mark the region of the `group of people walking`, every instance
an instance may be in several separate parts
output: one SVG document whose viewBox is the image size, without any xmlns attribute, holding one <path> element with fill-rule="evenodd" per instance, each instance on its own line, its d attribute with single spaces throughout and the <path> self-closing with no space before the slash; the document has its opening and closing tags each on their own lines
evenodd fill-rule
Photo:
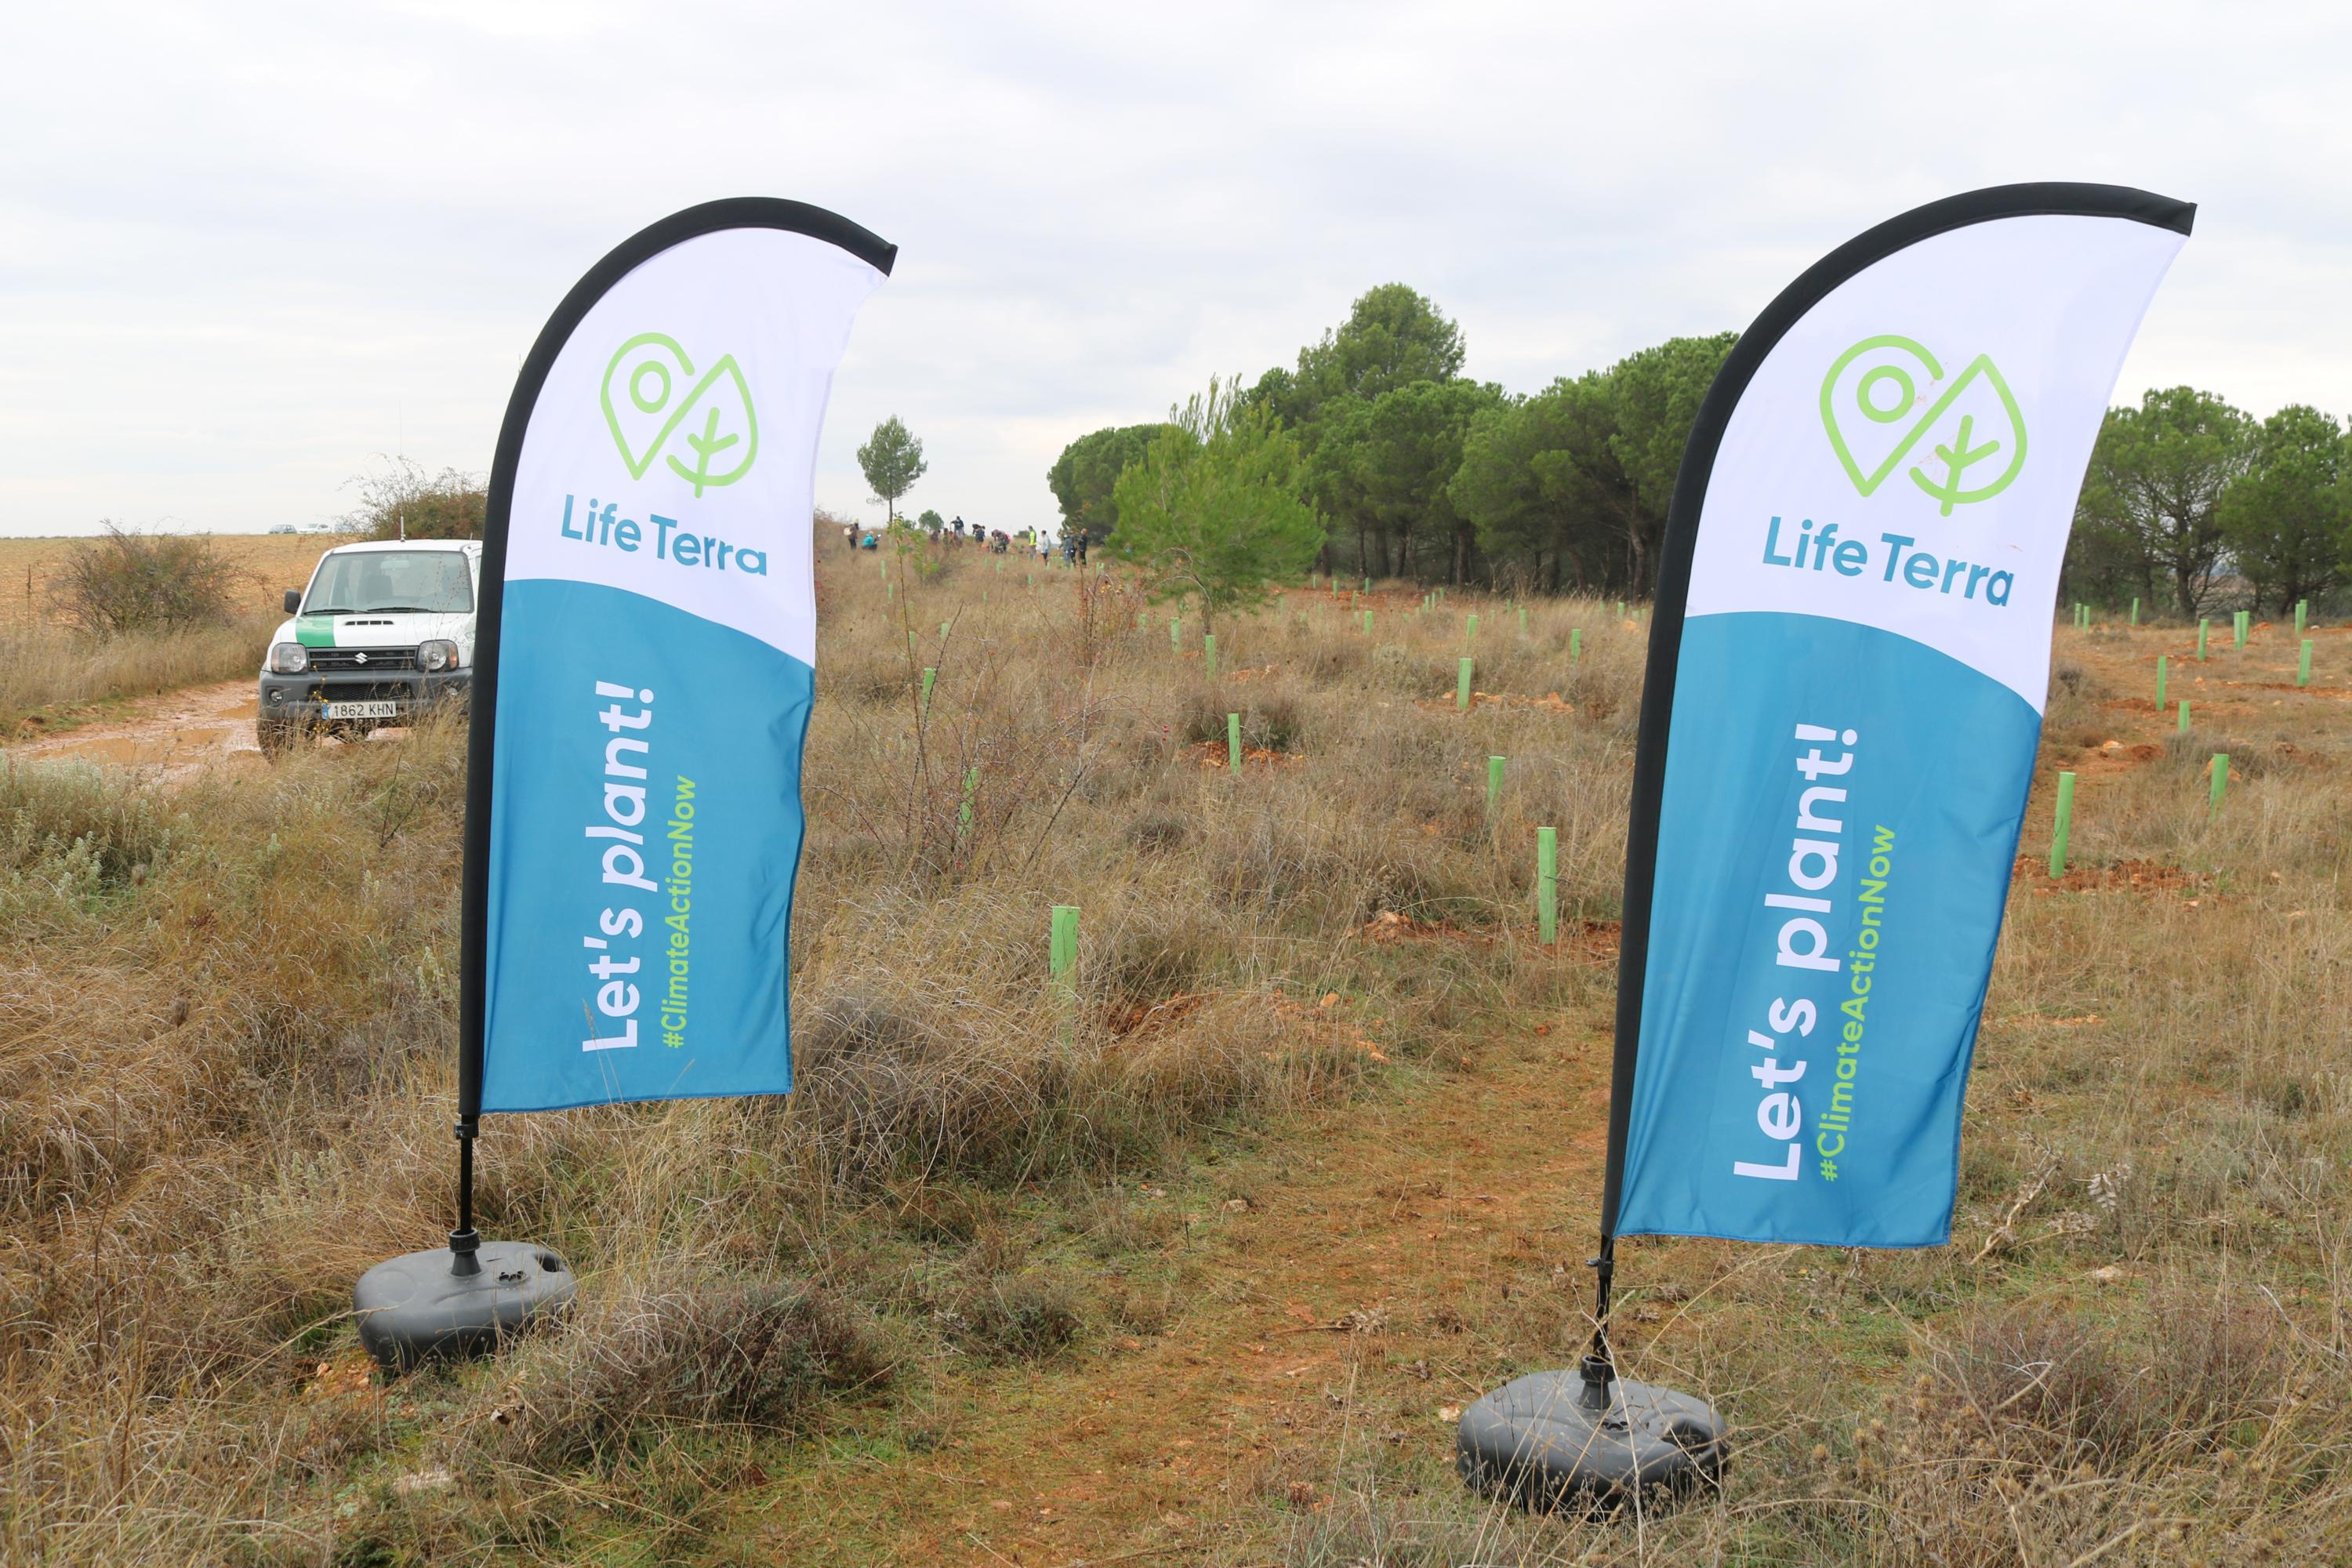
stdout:
<svg viewBox="0 0 2352 1568">
<path fill-rule="evenodd" d="M 960 543 L 968 542 L 995 554 L 1008 553 L 1013 538 L 1003 530 L 989 530 L 976 524 L 968 525 L 960 515 L 937 531 L 936 537 Z M 1089 539 L 1085 530 L 1063 537 L 1060 548 L 1066 561 L 1076 566 L 1087 561 Z M 877 550 L 878 535 L 850 523 L 842 525 L 845 546 L 852 550 Z M 1055 546 L 1042 529 L 1030 536 L 1040 561 L 1049 561 Z"/>
</svg>

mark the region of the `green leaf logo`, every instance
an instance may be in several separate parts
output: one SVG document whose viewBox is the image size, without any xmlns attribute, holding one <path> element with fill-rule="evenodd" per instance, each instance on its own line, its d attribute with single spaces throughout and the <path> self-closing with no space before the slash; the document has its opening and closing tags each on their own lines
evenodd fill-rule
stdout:
<svg viewBox="0 0 2352 1568">
<path fill-rule="evenodd" d="M 1927 453 L 1908 469 L 1913 482 L 1940 503 L 1940 515 L 1949 517 L 1955 506 L 1984 500 L 2004 490 L 2022 469 L 2027 449 L 2026 425 L 2011 390 L 1989 355 L 1979 354 L 1946 385 L 1943 368 L 1926 346 L 1906 336 L 1888 334 L 1864 338 L 1836 358 L 1821 385 L 1821 415 L 1832 448 L 1861 495 L 1868 498 L 1927 439 Z M 1850 437 L 1840 417 L 1860 415 Z M 1866 470 L 1857 446 L 1871 461 Z"/>
<path fill-rule="evenodd" d="M 604 373 L 600 399 L 606 422 L 633 479 L 642 479 L 659 457 L 701 497 L 706 489 L 733 484 L 751 469 L 758 445 L 756 416 L 748 385 L 733 355 L 725 355 L 698 377 L 691 361 L 676 339 L 649 331 L 630 338 L 616 350 Z"/>
</svg>

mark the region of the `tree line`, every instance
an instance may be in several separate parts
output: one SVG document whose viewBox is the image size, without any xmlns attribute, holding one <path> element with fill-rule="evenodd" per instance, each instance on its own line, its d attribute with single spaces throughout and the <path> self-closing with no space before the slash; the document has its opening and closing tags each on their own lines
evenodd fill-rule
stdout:
<svg viewBox="0 0 2352 1568">
<path fill-rule="evenodd" d="M 1637 598 L 1653 592 L 1667 508 L 1691 424 L 1737 333 L 1675 338 L 1523 396 L 1461 375 L 1466 347 L 1459 326 L 1414 289 L 1392 282 L 1363 294 L 1341 323 L 1234 395 L 1234 414 L 1260 410 L 1294 449 L 1292 489 L 1321 518 L 1326 535 L 1312 564 L 1337 574 Z M 2227 601 L 2289 610 L 2298 598 L 2321 598 L 2352 580 L 2352 435 L 2331 416 L 2298 404 L 2258 421 L 2210 393 L 2178 386 L 2108 412 L 2082 490 L 2061 597 L 2119 604 L 2132 596 L 2191 616 Z M 1119 482 L 1171 427 L 1157 423 L 1099 429 L 1071 442 L 1046 474 L 1066 526 L 1110 542 L 1120 525 Z"/>
<path fill-rule="evenodd" d="M 1321 517 L 1327 535 L 1313 564 L 1337 574 L 1637 596 L 1648 593 L 1680 451 L 1700 402 L 1736 335 L 1678 338 L 1523 397 L 1460 374 L 1466 350 L 1460 326 L 1410 286 L 1388 283 L 1356 300 L 1346 321 L 1298 352 L 1295 365 L 1271 368 L 1236 394 L 1237 411 L 1259 411 L 1296 443 L 1296 490 Z M 1109 542 L 1119 525 L 1118 482 L 1168 427 L 1151 424 L 1099 429 L 1071 443 L 1047 474 L 1066 525 Z"/>
<path fill-rule="evenodd" d="M 2217 607 L 2242 607 L 2289 615 L 2298 599 L 2325 600 L 2352 580 L 2352 434 L 2334 416 L 2306 405 L 2291 405 L 2258 420 L 2213 393 L 2180 386 L 2148 392 L 2137 405 L 2108 410 L 2081 493 L 2061 592 L 2064 599 L 2117 605 L 2131 597 L 2193 617 Z"/>
</svg>

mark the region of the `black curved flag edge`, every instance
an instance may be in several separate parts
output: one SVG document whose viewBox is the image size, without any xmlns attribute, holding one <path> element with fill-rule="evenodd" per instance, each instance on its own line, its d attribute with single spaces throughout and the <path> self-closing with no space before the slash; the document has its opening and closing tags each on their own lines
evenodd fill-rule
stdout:
<svg viewBox="0 0 2352 1568">
<path fill-rule="evenodd" d="M 456 1131 L 460 1142 L 459 1215 L 452 1250 L 467 1251 L 476 1239 L 472 1220 L 472 1146 L 479 1125 L 485 1047 L 486 961 L 492 777 L 503 585 L 512 494 L 525 437 L 545 381 L 559 355 L 585 315 L 615 284 L 646 261 L 688 239 L 731 229 L 766 228 L 795 233 L 835 245 L 887 276 L 894 265 L 898 247 L 839 215 L 811 205 L 772 197 L 737 197 L 711 201 L 678 211 L 638 231 L 598 260 L 566 294 L 538 335 L 520 372 L 500 426 L 488 493 L 472 674 L 461 887 L 458 1112 Z"/>
<path fill-rule="evenodd" d="M 1671 498 L 1661 551 L 1636 741 L 1627 843 L 1608 1131 L 1597 1282 L 1595 1355 L 1607 1358 L 1606 1327 L 1639 1041 L 1671 717 L 1699 521 L 1720 441 L 1753 375 L 1787 332 L 1824 298 L 1850 279 L 1902 249 L 1951 231 L 1980 223 L 2028 216 L 2073 216 L 2129 220 L 2188 235 L 2195 219 L 2195 205 L 2128 186 L 2049 181 L 1989 187 L 1926 204 L 1867 230 L 1814 263 L 1769 304 L 1738 342 L 1708 389 L 1688 439 Z"/>
</svg>

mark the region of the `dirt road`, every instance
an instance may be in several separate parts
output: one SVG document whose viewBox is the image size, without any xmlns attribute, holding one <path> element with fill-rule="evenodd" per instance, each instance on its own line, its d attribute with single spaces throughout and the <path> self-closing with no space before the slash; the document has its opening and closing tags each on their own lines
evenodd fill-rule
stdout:
<svg viewBox="0 0 2352 1568">
<path fill-rule="evenodd" d="M 139 770 L 165 783 L 178 783 L 211 769 L 252 770 L 267 768 L 255 729 L 257 695 L 254 682 L 248 679 L 188 689 L 125 703 L 119 716 L 76 726 L 58 734 L 20 739 L 0 749 L 0 755 L 20 760 L 92 762 Z M 405 734 L 404 729 L 387 728 L 370 732 L 366 743 L 383 743 Z M 348 742 L 324 736 L 311 743 L 331 747 Z"/>
<path fill-rule="evenodd" d="M 169 693 L 127 704 L 121 717 L 80 725 L 57 735 L 18 741 L 6 748 L 6 755 L 20 760 L 79 760 L 137 768 L 174 782 L 213 766 L 264 766 L 254 726 L 257 695 L 252 680 L 236 680 Z"/>
<path fill-rule="evenodd" d="M 772 1561 L 1055 1564 L 1163 1555 L 1181 1562 L 1206 1550 L 1230 1510 L 1271 1500 L 1307 1514 L 1327 1500 L 1332 1462 L 1345 1444 L 1412 1445 L 1449 1454 L 1459 1408 L 1491 1385 L 1498 1311 L 1523 1331 L 1528 1310 L 1572 1337 L 1585 1302 L 1604 1136 L 1608 1050 L 1600 1034 L 1560 1022 L 1487 1047 L 1472 1068 L 1402 1097 L 1326 1111 L 1312 1129 L 1177 1193 L 1142 1186 L 1137 1201 L 1181 1207 L 1181 1235 L 1168 1250 L 1180 1300 L 1164 1331 L 1123 1333 L 1060 1363 L 946 1374 L 929 1416 L 942 1440 L 928 1452 L 877 1433 L 837 1441 L 769 1489 L 744 1498 L 743 1537 Z M 1507 1299 L 1513 1283 L 1535 1277 L 1548 1300 L 1528 1309 Z M 1570 951 L 1559 962 L 1611 963 L 1613 954 Z"/>
</svg>

